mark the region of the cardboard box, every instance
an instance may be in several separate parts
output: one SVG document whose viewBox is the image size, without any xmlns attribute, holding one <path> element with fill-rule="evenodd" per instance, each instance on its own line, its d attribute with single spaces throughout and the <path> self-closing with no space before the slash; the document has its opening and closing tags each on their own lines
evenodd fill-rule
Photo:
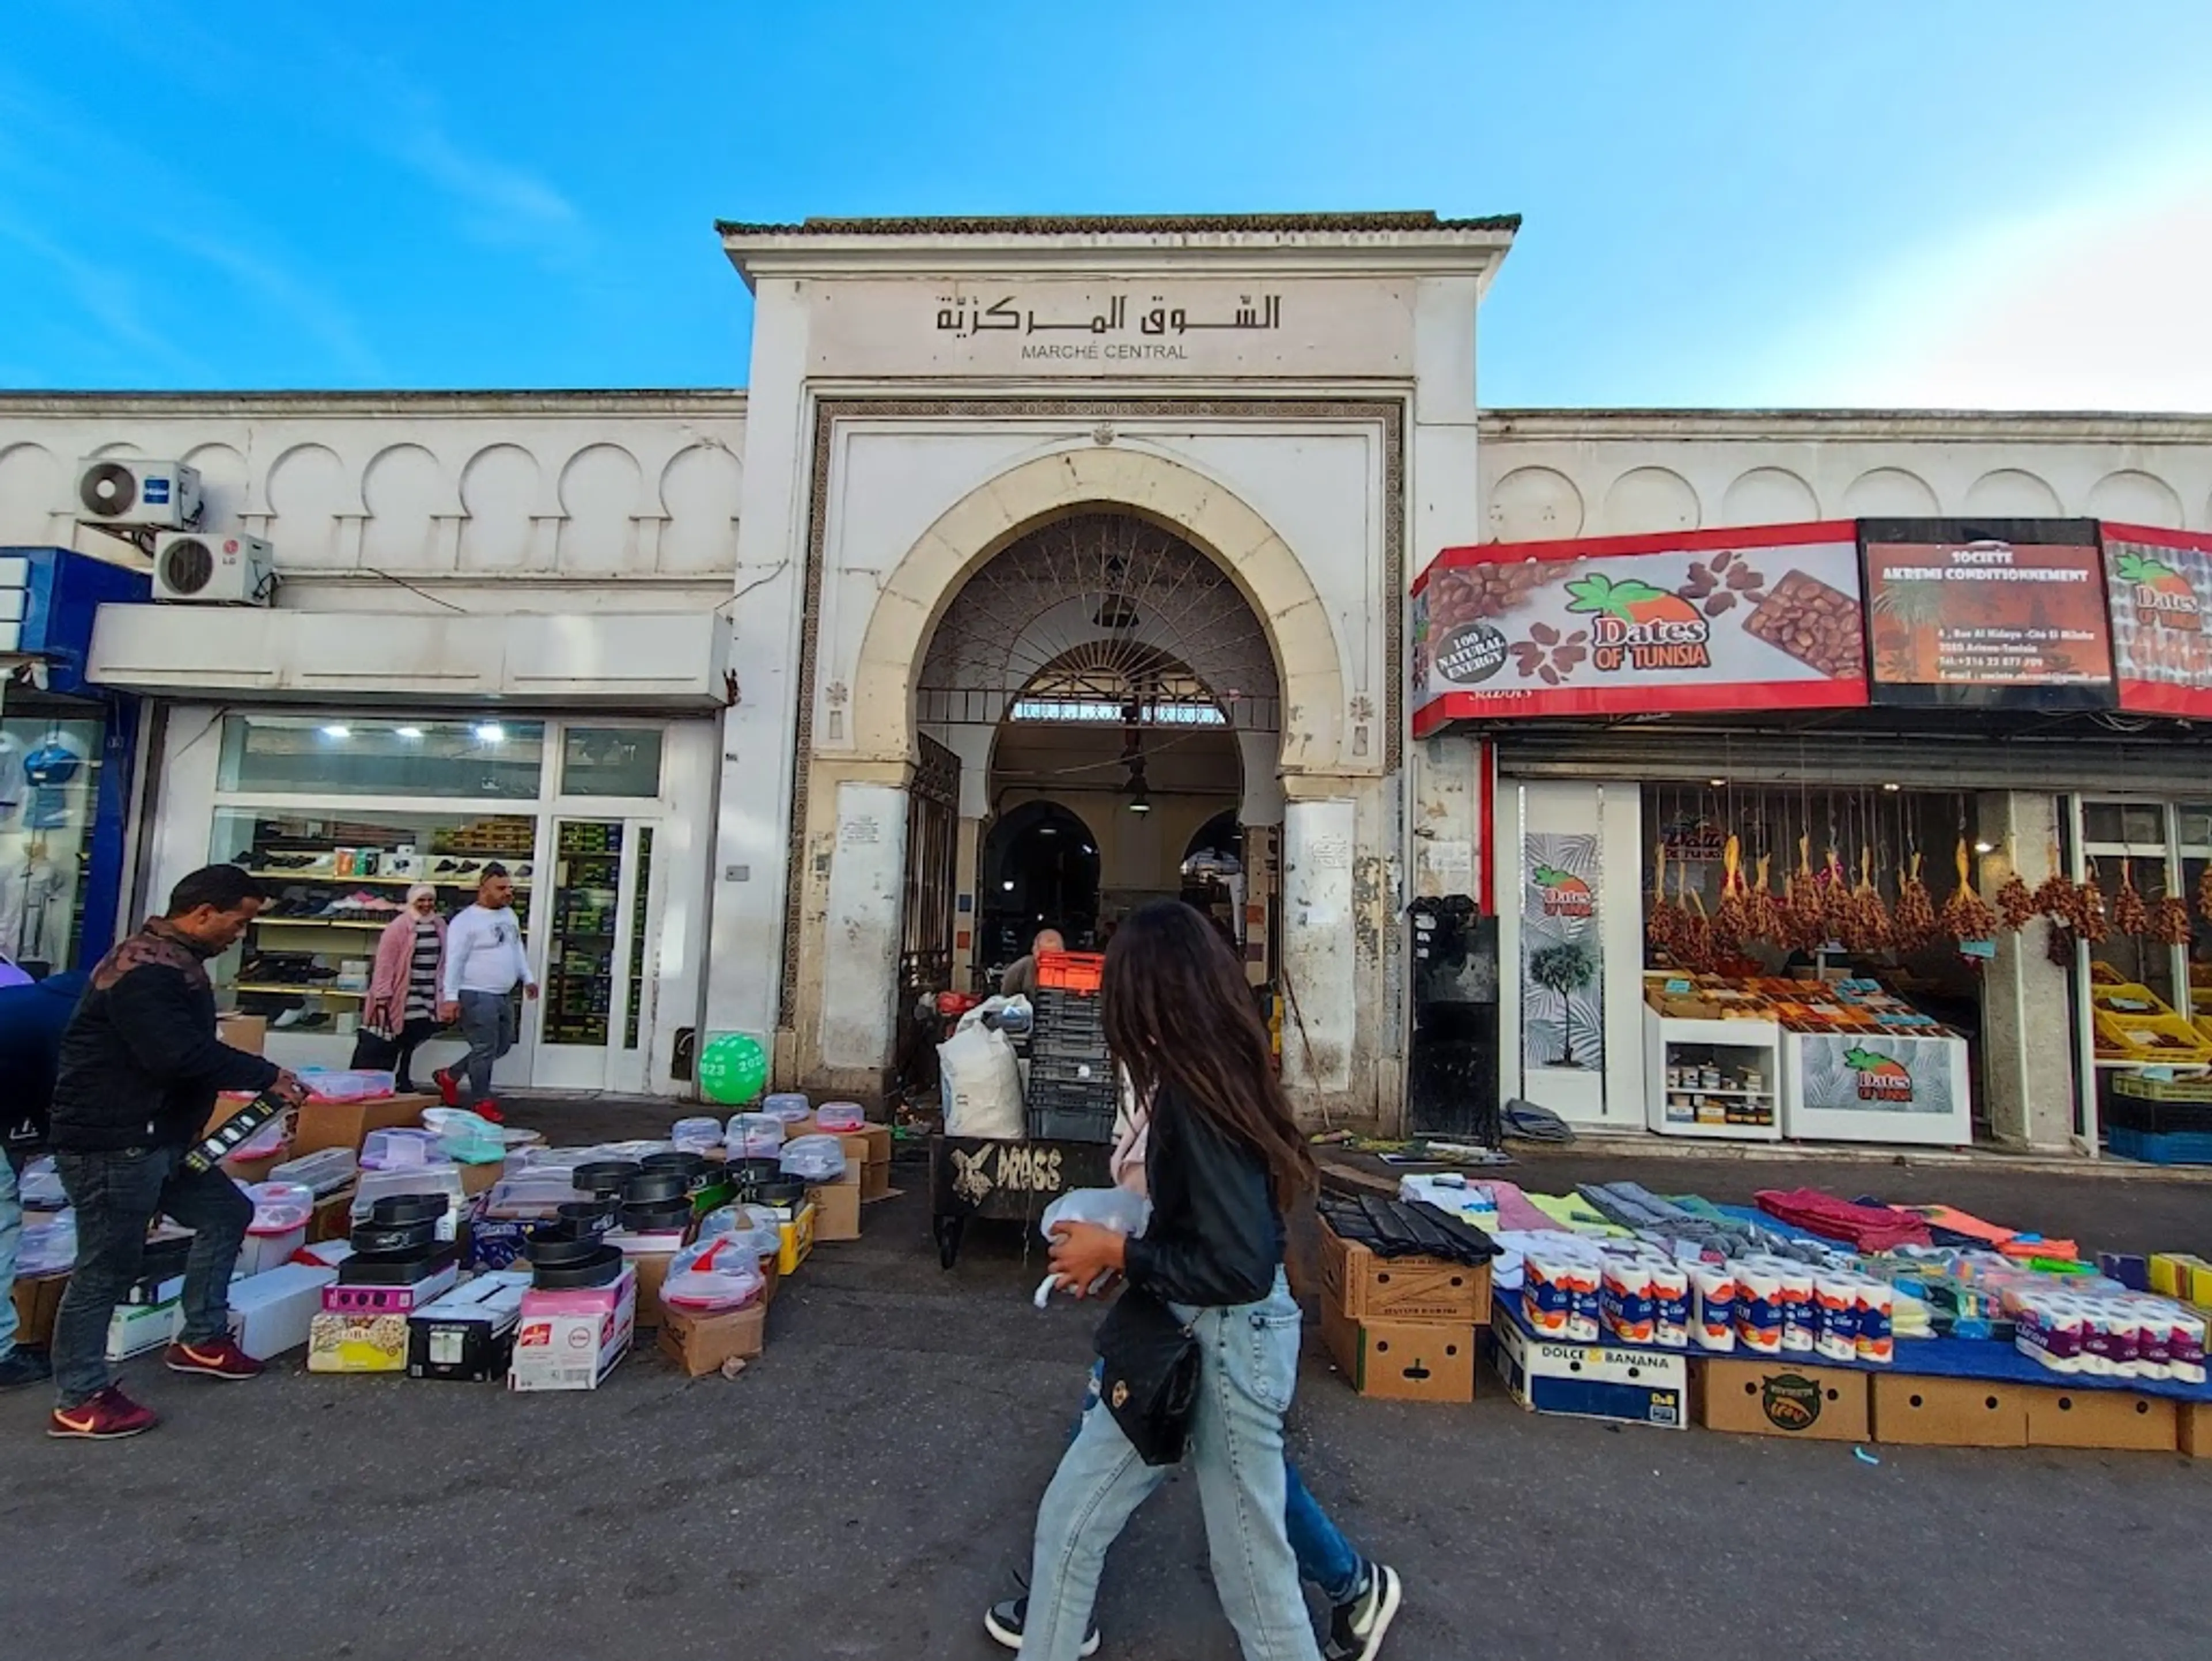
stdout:
<svg viewBox="0 0 2212 1661">
<path fill-rule="evenodd" d="M 335 1268 L 289 1263 L 233 1282 L 228 1293 L 231 1335 L 249 1356 L 264 1361 L 309 1343 L 313 1319 L 321 1311 L 322 1289 L 337 1280 Z"/>
<path fill-rule="evenodd" d="M 217 1035 L 221 1042 L 232 1048 L 257 1055 L 264 1054 L 268 1022 L 265 1017 L 235 1012 L 219 1014 L 217 1021 Z"/>
<path fill-rule="evenodd" d="M 504 1379 L 509 1369 L 524 1294 L 530 1285 L 527 1273 L 483 1275 L 409 1317 L 407 1370 L 411 1378 L 477 1382 Z"/>
<path fill-rule="evenodd" d="M 813 1187 L 808 1191 L 815 1215 L 814 1238 L 818 1243 L 856 1240 L 861 1236 L 860 1213 L 864 1191 L 860 1179 L 863 1166 L 848 1166 L 849 1179 L 841 1184 Z"/>
<path fill-rule="evenodd" d="M 1526 1409 L 1541 1413 L 1681 1429 L 1689 1420 L 1688 1359 L 1686 1354 L 1598 1345 L 1574 1345 L 1537 1337 L 1521 1325 L 1516 1311 L 1501 1303 L 1495 1306 L 1492 1328 L 1498 1369 L 1512 1397 Z"/>
<path fill-rule="evenodd" d="M 1871 1438 L 1871 1399 L 1868 1373 L 1847 1369 L 1803 1366 L 1771 1356 L 1752 1359 L 1706 1359 L 1692 1369 L 1697 1422 L 1707 1429 L 1740 1434 L 1784 1436 L 1802 1440 L 1862 1442 Z"/>
<path fill-rule="evenodd" d="M 344 1103 L 308 1100 L 296 1112 L 292 1139 L 294 1158 L 327 1148 L 340 1148 L 358 1153 L 370 1131 L 418 1126 L 422 1110 L 441 1105 L 437 1096 L 418 1093 L 396 1095 L 373 1100 Z"/>
<path fill-rule="evenodd" d="M 860 1197 L 864 1205 L 889 1197 L 892 1191 L 890 1180 L 890 1163 L 887 1156 L 879 1161 L 871 1160 L 863 1166 Z"/>
<path fill-rule="evenodd" d="M 2177 1401 L 2116 1390 L 2063 1390 L 2026 1387 L 2027 1439 L 2030 1446 L 2172 1452 L 2179 1446 L 2179 1415 Z"/>
<path fill-rule="evenodd" d="M 1466 1404 L 1474 1400 L 1478 1335 L 1472 1322 L 1358 1321 L 1331 1305 L 1324 1305 L 1322 1318 L 1324 1343 L 1334 1362 L 1359 1395 L 1379 1399 Z"/>
<path fill-rule="evenodd" d="M 349 1236 L 352 1226 L 351 1210 L 355 1196 L 356 1184 L 349 1182 L 343 1187 L 315 1201 L 307 1230 L 308 1244 L 344 1240 Z"/>
<path fill-rule="evenodd" d="M 12 1294 L 17 1322 L 15 1343 L 24 1347 L 46 1348 L 51 1342 L 54 1322 L 69 1276 L 65 1272 L 32 1278 L 17 1278 L 13 1283 Z"/>
<path fill-rule="evenodd" d="M 234 1156 L 222 1161 L 222 1168 L 240 1183 L 256 1184 L 266 1181 L 276 1167 L 294 1157 L 288 1137 L 274 1153 L 264 1157 L 248 1160 Z"/>
<path fill-rule="evenodd" d="M 1325 1226 L 1321 1231 L 1320 1268 L 1323 1300 L 1356 1321 L 1398 1320 L 1480 1323 L 1486 1319 L 1491 1305 L 1490 1265 L 1470 1267 L 1426 1256 L 1382 1258 L 1358 1242 L 1346 1240 Z"/>
<path fill-rule="evenodd" d="M 2212 1458 L 2212 1402 L 2177 1403 L 2177 1444 L 2179 1452 L 2193 1458 Z"/>
<path fill-rule="evenodd" d="M 502 1160 L 482 1163 L 459 1163 L 457 1167 L 459 1171 L 464 1197 L 472 1197 L 488 1191 L 497 1183 L 503 1173 L 504 1164 Z"/>
<path fill-rule="evenodd" d="M 635 1325 L 641 1331 L 656 1330 L 662 1324 L 665 1312 L 659 1295 L 675 1255 L 673 1249 L 665 1252 L 642 1252 L 627 1257 L 629 1268 L 634 1271 L 636 1282 Z"/>
<path fill-rule="evenodd" d="M 595 1390 L 629 1350 L 635 1331 L 636 1282 L 634 1268 L 629 1266 L 609 1288 L 549 1292 L 533 1289 L 525 1294 L 507 1379 L 509 1390 L 519 1391 Z"/>
<path fill-rule="evenodd" d="M 781 1226 L 781 1248 L 777 1262 L 780 1276 L 793 1275 L 811 1253 L 815 1241 L 816 1208 L 811 1202 L 800 1207 L 795 1217 Z"/>
<path fill-rule="evenodd" d="M 763 1352 L 766 1308 L 764 1301 L 741 1310 L 713 1315 L 693 1315 L 677 1310 L 669 1310 L 657 1341 L 659 1350 L 694 1378 L 718 1371 L 730 1359 L 751 1359 Z"/>
<path fill-rule="evenodd" d="M 2027 1398 L 2030 1387 L 1981 1380 L 1880 1373 L 1873 1375 L 1872 1419 L 1874 1434 L 1878 1441 L 1929 1446 L 1986 1447 L 2023 1447 L 2028 1445 Z"/>
<path fill-rule="evenodd" d="M 400 1373 L 405 1371 L 408 1318 L 404 1313 L 352 1314 L 322 1312 L 313 1317 L 309 1332 L 307 1370 L 318 1373 Z"/>
<path fill-rule="evenodd" d="M 110 1318 L 106 1359 L 117 1362 L 175 1342 L 182 1326 L 181 1303 L 174 1298 L 154 1304 L 126 1304 L 117 1306 Z"/>
</svg>

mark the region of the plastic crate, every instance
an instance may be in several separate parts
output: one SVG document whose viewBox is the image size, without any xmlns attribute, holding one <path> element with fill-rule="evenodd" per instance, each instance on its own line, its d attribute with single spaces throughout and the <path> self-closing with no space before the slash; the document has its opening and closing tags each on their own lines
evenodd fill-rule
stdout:
<svg viewBox="0 0 2212 1661">
<path fill-rule="evenodd" d="M 2107 1134 L 2107 1150 L 2116 1156 L 2159 1165 L 2212 1165 L 2212 1132 L 2150 1132 L 2115 1125 Z"/>
<path fill-rule="evenodd" d="M 1096 993 L 1103 984 L 1103 955 L 1060 952 L 1038 954 L 1036 960 L 1036 985 L 1041 990 L 1059 990 Z"/>
<path fill-rule="evenodd" d="M 1110 1102 L 1103 1106 L 1070 1106 L 1052 1102 L 1041 1102 L 1033 1097 L 1026 1111 L 1026 1128 L 1030 1140 L 1054 1140 L 1109 1144 L 1115 1140 L 1115 1106 Z"/>
<path fill-rule="evenodd" d="M 1103 1009 L 1097 992 L 1080 992 L 1060 988 L 1041 987 L 1032 1000 L 1035 1019 L 1039 1022 L 1086 1027 L 1103 1031 Z"/>
<path fill-rule="evenodd" d="M 2097 1054 L 2145 1064 L 2191 1064 L 2212 1061 L 2212 1044 L 2188 1021 L 2175 1015 L 2115 1015 L 2100 1009 L 2093 1011 Z"/>
<path fill-rule="evenodd" d="M 2089 993 L 2094 1008 L 2123 1019 L 2151 1015 L 2172 1016 L 2177 1012 L 2151 988 L 2139 983 L 2094 984 Z"/>
<path fill-rule="evenodd" d="M 2109 1095 L 2100 1103 L 2100 1118 L 2106 1126 L 2152 1134 L 2212 1134 L 2212 1081 L 2203 1079 L 2160 1081 L 2122 1072 L 2111 1077 Z"/>
<path fill-rule="evenodd" d="M 1117 1094 L 1117 1075 L 1111 1063 L 1104 1057 L 1073 1057 L 1033 1050 L 1030 1060 L 1030 1077 L 1033 1084 L 1049 1083 L 1071 1088 L 1101 1091 L 1110 1096 Z"/>
</svg>

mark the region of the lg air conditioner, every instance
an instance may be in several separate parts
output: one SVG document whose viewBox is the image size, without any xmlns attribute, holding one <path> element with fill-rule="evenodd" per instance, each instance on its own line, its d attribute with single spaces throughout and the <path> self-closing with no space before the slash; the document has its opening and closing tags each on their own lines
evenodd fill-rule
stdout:
<svg viewBox="0 0 2212 1661">
<path fill-rule="evenodd" d="M 188 529 L 199 524 L 203 505 L 198 470 L 185 464 L 129 458 L 94 458 L 80 463 L 76 491 L 82 520 L 95 524 L 171 530 Z"/>
<path fill-rule="evenodd" d="M 154 553 L 153 598 L 161 602 L 238 605 L 268 605 L 276 581 L 270 543 L 249 536 L 217 536 L 194 533 L 168 533 L 156 538 Z"/>
</svg>

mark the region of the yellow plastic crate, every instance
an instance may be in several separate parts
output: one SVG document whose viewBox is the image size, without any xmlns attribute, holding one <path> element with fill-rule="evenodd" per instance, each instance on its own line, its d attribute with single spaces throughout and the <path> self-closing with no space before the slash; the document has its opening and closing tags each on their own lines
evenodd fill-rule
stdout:
<svg viewBox="0 0 2212 1661">
<path fill-rule="evenodd" d="M 2190 1064 L 2212 1061 L 2212 1040 L 2177 1015 L 2114 1015 L 2100 1009 L 2094 1012 L 2095 1049 L 2100 1057 L 2124 1059 L 2146 1064 Z"/>
<path fill-rule="evenodd" d="M 2150 988 L 2140 983 L 2094 984 L 2089 991 L 2094 1008 L 2124 1019 L 2133 1019 L 2147 1015 L 2175 1016 L 2178 1012 Z"/>
</svg>

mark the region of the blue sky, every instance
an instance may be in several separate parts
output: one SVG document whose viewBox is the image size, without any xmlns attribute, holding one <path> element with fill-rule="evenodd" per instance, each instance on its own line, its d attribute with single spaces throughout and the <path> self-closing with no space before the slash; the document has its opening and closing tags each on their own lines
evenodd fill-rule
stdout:
<svg viewBox="0 0 2212 1661">
<path fill-rule="evenodd" d="M 967 3 L 507 5 L 17 0 L 0 20 L 0 385 L 13 387 L 671 386 L 743 384 L 750 308 L 710 223 L 833 214 L 1432 208 L 1451 215 L 1522 211 L 1526 227 L 1483 311 L 1480 395 L 1487 405 L 1909 405 L 2212 409 L 2211 6 L 2203 0 L 1759 5 L 1676 0 L 1433 3 Z"/>
</svg>

